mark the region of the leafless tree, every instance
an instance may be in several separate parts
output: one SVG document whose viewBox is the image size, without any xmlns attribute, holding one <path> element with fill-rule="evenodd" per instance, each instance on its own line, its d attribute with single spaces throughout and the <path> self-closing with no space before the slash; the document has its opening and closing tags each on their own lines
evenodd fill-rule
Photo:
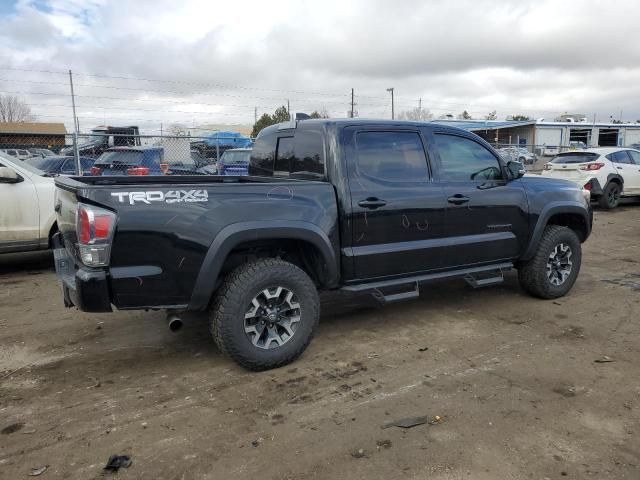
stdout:
<svg viewBox="0 0 640 480">
<path fill-rule="evenodd" d="M 35 117 L 31 112 L 30 108 L 26 103 L 16 96 L 10 95 L 0 95 L 0 122 L 5 123 L 11 122 L 12 123 L 21 123 L 34 121 Z"/>
<path fill-rule="evenodd" d="M 433 119 L 433 114 L 427 109 L 417 107 L 410 110 L 401 112 L 398 116 L 399 120 L 422 121 L 427 121 Z"/>
</svg>

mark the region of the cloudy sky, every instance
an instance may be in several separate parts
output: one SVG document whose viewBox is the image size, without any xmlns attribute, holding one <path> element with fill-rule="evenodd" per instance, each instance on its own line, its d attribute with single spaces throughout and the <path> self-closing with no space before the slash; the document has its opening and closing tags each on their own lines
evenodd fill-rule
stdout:
<svg viewBox="0 0 640 480">
<path fill-rule="evenodd" d="M 500 118 L 517 113 L 550 119 L 564 112 L 579 112 L 602 119 L 640 120 L 640 42 L 638 38 L 640 1 L 462 0 L 458 1 L 392 0 L 255 1 L 167 0 L 0 0 L 0 91 L 23 97 L 40 121 L 62 121 L 72 126 L 67 70 L 73 70 L 81 129 L 100 124 L 139 124 L 149 131 L 178 122 L 185 125 L 253 123 L 255 107 L 259 113 L 270 112 L 289 100 L 292 111 L 326 110 L 331 116 L 344 117 L 349 108 L 350 92 L 354 87 L 360 117 L 390 117 L 389 87 L 395 87 L 396 112 L 417 107 L 419 102 L 437 116 L 467 110 L 478 119 L 496 109 Z"/>
</svg>

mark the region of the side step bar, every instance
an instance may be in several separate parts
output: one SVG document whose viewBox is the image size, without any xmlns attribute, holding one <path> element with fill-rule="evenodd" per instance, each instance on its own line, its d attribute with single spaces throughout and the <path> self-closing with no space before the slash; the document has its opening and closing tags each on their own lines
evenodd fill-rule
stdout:
<svg viewBox="0 0 640 480">
<path fill-rule="evenodd" d="M 503 282 L 503 272 L 510 270 L 514 265 L 510 262 L 503 263 L 436 273 L 413 276 L 379 281 L 375 282 L 347 285 L 340 290 L 357 293 L 370 292 L 376 299 L 384 303 L 415 298 L 419 297 L 419 284 L 425 282 L 456 278 L 462 277 L 468 284 L 475 288 L 478 288 L 497 284 Z M 400 287 L 403 286 L 412 286 L 410 291 L 386 295 L 380 290 L 391 287 Z"/>
</svg>

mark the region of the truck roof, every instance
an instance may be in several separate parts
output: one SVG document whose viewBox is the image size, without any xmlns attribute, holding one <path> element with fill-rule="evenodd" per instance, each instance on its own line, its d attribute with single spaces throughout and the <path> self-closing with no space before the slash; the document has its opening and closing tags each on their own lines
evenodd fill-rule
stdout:
<svg viewBox="0 0 640 480">
<path fill-rule="evenodd" d="M 394 126 L 421 127 L 436 128 L 439 130 L 469 133 L 467 130 L 453 126 L 445 125 L 433 122 L 381 119 L 346 118 L 342 119 L 316 119 L 294 120 L 277 124 L 264 128 L 259 135 L 267 134 L 282 130 L 297 129 L 303 130 L 311 128 L 311 129 L 329 125 L 342 126 L 360 126 L 365 125 L 378 126 L 383 125 Z"/>
</svg>

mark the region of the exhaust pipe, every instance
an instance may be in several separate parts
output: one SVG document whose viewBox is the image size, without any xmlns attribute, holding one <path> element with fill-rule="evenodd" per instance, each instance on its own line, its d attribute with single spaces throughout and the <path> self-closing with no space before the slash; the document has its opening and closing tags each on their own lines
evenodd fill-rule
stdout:
<svg viewBox="0 0 640 480">
<path fill-rule="evenodd" d="M 167 319 L 169 328 L 172 332 L 176 332 L 182 328 L 183 324 L 183 322 L 181 318 L 175 313 L 172 313 L 167 316 Z"/>
</svg>

